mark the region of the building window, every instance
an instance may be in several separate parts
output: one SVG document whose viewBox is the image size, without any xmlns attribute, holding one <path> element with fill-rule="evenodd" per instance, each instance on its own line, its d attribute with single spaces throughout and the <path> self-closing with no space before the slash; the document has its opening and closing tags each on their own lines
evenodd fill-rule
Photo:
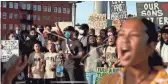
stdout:
<svg viewBox="0 0 168 84">
<path fill-rule="evenodd" d="M 41 5 L 38 5 L 38 11 L 41 11 Z"/>
<path fill-rule="evenodd" d="M 13 24 L 9 24 L 9 30 L 12 30 L 13 28 Z"/>
<path fill-rule="evenodd" d="M 31 25 L 27 25 L 27 29 L 30 30 L 31 29 Z"/>
<path fill-rule="evenodd" d="M 70 14 L 70 8 L 67 8 L 67 14 Z"/>
<path fill-rule="evenodd" d="M 18 19 L 18 14 L 14 14 L 14 19 Z"/>
<path fill-rule="evenodd" d="M 61 7 L 58 7 L 58 13 L 61 13 Z"/>
<path fill-rule="evenodd" d="M 23 24 L 21 25 L 23 30 L 25 30 L 25 26 L 26 28 L 25 24 Z"/>
<path fill-rule="evenodd" d="M 66 8 L 63 8 L 63 13 L 66 14 Z"/>
<path fill-rule="evenodd" d="M 38 21 L 40 21 L 40 15 L 38 15 L 37 18 Z"/>
<path fill-rule="evenodd" d="M 31 4 L 27 4 L 27 10 L 30 10 L 31 8 Z"/>
<path fill-rule="evenodd" d="M 36 15 L 33 15 L 33 20 L 36 20 Z"/>
<path fill-rule="evenodd" d="M 27 20 L 30 20 L 30 15 L 27 15 Z"/>
<path fill-rule="evenodd" d="M 16 24 L 14 24 L 14 28 L 18 27 L 18 25 Z"/>
<path fill-rule="evenodd" d="M 13 17 L 13 13 L 9 13 L 9 19 L 12 19 Z"/>
<path fill-rule="evenodd" d="M 3 3 L 3 8 L 6 8 L 7 7 L 6 2 L 6 1 L 1 2 Z"/>
<path fill-rule="evenodd" d="M 14 9 L 18 9 L 18 3 L 14 3 Z"/>
<path fill-rule="evenodd" d="M 33 5 L 33 11 L 36 11 L 37 9 L 37 5 Z"/>
<path fill-rule="evenodd" d="M 53 9 L 56 14 L 57 12 L 57 7 L 54 7 Z"/>
<path fill-rule="evenodd" d="M 6 24 L 3 24 L 3 29 L 6 29 Z"/>
<path fill-rule="evenodd" d="M 47 6 L 43 6 L 43 11 L 46 12 L 47 10 Z"/>
<path fill-rule="evenodd" d="M 26 9 L 26 4 L 22 3 L 22 9 Z"/>
<path fill-rule="evenodd" d="M 13 8 L 13 2 L 9 2 L 9 8 Z"/>
<path fill-rule="evenodd" d="M 51 6 L 48 6 L 48 12 L 51 12 Z"/>
<path fill-rule="evenodd" d="M 4 19 L 6 19 L 7 15 L 7 13 L 5 12 L 3 12 L 2 17 Z"/>
</svg>

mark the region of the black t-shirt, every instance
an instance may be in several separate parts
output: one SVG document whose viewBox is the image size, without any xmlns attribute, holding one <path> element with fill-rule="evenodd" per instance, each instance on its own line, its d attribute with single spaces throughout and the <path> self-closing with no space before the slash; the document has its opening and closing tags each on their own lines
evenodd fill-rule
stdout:
<svg viewBox="0 0 168 84">
<path fill-rule="evenodd" d="M 71 52 L 72 55 L 73 53 L 73 56 L 77 56 L 79 52 L 83 52 L 83 47 L 82 43 L 78 40 L 74 40 L 72 41 L 68 40 L 68 44 Z M 65 60 L 64 66 L 67 68 L 73 68 L 75 66 L 79 66 L 80 62 L 81 59 L 74 59 L 70 60 L 66 59 Z M 68 49 L 66 45 L 66 43 L 64 40 L 61 45 L 61 50 L 64 52 Z"/>
</svg>

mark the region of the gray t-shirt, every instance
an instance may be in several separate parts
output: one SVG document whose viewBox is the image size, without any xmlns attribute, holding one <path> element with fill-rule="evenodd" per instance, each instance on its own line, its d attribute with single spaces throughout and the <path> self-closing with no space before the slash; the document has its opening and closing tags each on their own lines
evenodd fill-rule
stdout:
<svg viewBox="0 0 168 84">
<path fill-rule="evenodd" d="M 78 40 L 70 41 L 69 39 L 68 44 L 72 55 L 73 53 L 73 56 L 77 56 L 79 52 L 83 52 L 83 47 L 82 43 Z M 74 59 L 68 60 L 70 59 L 65 59 L 64 67 L 67 68 L 74 68 L 74 66 L 78 66 L 80 64 L 80 60 L 82 59 Z M 62 50 L 65 54 L 65 52 L 68 48 L 67 49 L 67 45 L 65 41 L 63 41 L 61 45 Z"/>
</svg>

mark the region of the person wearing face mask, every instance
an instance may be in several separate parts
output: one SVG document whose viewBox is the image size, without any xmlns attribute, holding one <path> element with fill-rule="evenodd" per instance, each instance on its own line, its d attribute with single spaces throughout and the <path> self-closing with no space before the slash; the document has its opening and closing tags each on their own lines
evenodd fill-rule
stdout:
<svg viewBox="0 0 168 84">
<path fill-rule="evenodd" d="M 38 35 L 37 34 L 36 30 L 35 29 L 31 29 L 28 36 L 29 37 L 29 41 L 28 39 L 24 44 L 25 48 L 23 48 L 24 54 L 26 54 L 28 57 L 29 55 L 33 50 L 33 47 L 34 43 L 39 42 L 41 45 L 41 42 L 37 40 Z"/>
<path fill-rule="evenodd" d="M 69 26 L 64 29 L 66 41 L 65 39 L 61 44 L 61 49 L 64 55 L 65 59 L 64 65 L 65 71 L 68 73 L 66 74 L 65 75 L 67 79 L 67 76 L 70 80 L 71 81 L 84 81 L 84 72 L 81 66 L 80 65 L 80 61 L 81 59 L 84 55 L 83 45 L 82 44 L 78 39 L 74 38 L 73 33 L 74 35 L 75 30 L 74 27 L 70 26 Z M 69 81 L 68 79 L 65 80 Z"/>
<path fill-rule="evenodd" d="M 82 24 L 79 28 L 79 34 L 78 38 L 83 45 L 85 52 L 89 52 L 87 51 L 88 41 L 88 36 L 89 26 L 86 24 Z"/>
<path fill-rule="evenodd" d="M 95 35 L 91 35 L 87 38 L 89 38 L 89 52 L 90 53 L 86 54 L 85 58 L 86 57 L 84 64 L 85 70 L 85 75 L 88 82 L 88 84 L 96 84 L 96 79 L 97 75 L 96 71 L 97 67 L 101 67 L 101 62 L 99 58 L 100 54 L 99 49 L 101 49 L 97 46 L 96 37 Z"/>
<path fill-rule="evenodd" d="M 161 36 L 160 40 L 157 45 L 156 48 L 156 49 L 163 59 L 163 61 L 167 67 L 168 65 L 168 25 L 167 25 L 163 26 L 163 27 L 160 32 L 161 32 Z"/>
</svg>

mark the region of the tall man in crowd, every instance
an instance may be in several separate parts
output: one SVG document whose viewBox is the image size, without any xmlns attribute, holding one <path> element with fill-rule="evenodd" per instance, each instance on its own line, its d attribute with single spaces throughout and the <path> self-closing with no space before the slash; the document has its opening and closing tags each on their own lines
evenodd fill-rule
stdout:
<svg viewBox="0 0 168 84">
<path fill-rule="evenodd" d="M 63 52 L 65 56 L 65 61 L 64 66 L 65 70 L 67 73 L 66 77 L 67 76 L 69 76 L 71 82 L 72 81 L 84 81 L 84 77 L 83 74 L 84 76 L 83 70 L 79 64 L 80 64 L 80 61 L 84 54 L 83 47 L 82 43 L 78 40 L 79 39 L 74 38 L 73 33 L 74 35 L 75 29 L 71 26 L 69 26 L 65 28 L 65 37 L 67 38 L 67 42 L 65 41 L 62 42 L 61 47 Z"/>
</svg>

